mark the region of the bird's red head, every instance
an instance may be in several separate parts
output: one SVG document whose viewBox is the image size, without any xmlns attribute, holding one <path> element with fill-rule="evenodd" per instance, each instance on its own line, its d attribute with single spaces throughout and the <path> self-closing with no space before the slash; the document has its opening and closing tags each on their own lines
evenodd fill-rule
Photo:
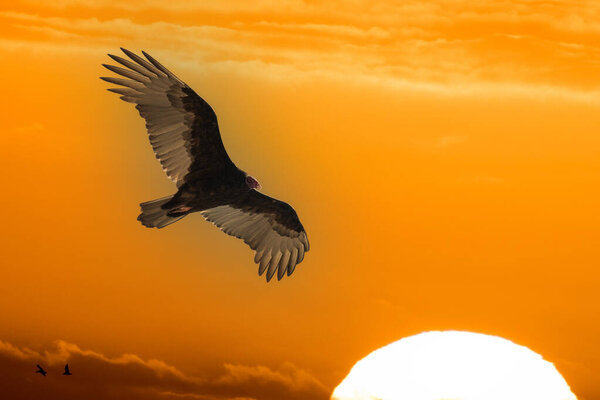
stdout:
<svg viewBox="0 0 600 400">
<path fill-rule="evenodd" d="M 261 189 L 261 185 L 260 184 L 256 179 L 249 175 L 247 175 L 246 178 L 246 183 L 249 188 L 259 190 Z"/>
</svg>

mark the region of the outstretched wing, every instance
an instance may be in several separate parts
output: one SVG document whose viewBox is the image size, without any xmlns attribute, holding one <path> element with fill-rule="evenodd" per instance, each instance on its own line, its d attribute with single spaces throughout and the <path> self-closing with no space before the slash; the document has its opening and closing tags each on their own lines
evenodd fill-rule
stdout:
<svg viewBox="0 0 600 400">
<path fill-rule="evenodd" d="M 241 239 L 256 252 L 254 261 L 259 264 L 259 276 L 267 270 L 266 277 L 268 283 L 277 271 L 278 280 L 282 279 L 286 272 L 288 276 L 292 274 L 297 264 L 303 261 L 305 251 L 309 251 L 309 243 L 306 233 L 293 208 L 288 204 L 260 193 L 254 190 L 250 190 L 236 202 L 202 211 L 201 214 L 209 221 L 213 223 L 226 233 Z"/>
<path fill-rule="evenodd" d="M 135 104 L 141 116 L 145 119 L 150 141 L 156 156 L 170 179 L 180 186 L 188 172 L 200 170 L 210 171 L 221 169 L 228 164 L 233 165 L 225 149 L 220 136 L 216 115 L 208 103 L 199 96 L 188 86 L 148 54 L 142 51 L 147 60 L 123 48 L 122 50 L 131 60 L 108 54 L 111 58 L 126 68 L 104 64 L 106 68 L 128 79 L 109 77 L 101 77 L 105 81 L 119 85 L 119 88 L 112 88 L 107 90 L 120 94 L 123 100 Z"/>
</svg>

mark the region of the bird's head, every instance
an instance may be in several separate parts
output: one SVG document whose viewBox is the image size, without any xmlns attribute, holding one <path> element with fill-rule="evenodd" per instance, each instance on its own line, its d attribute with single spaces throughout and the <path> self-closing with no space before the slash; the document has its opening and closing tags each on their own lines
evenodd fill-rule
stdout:
<svg viewBox="0 0 600 400">
<path fill-rule="evenodd" d="M 261 190 L 261 186 L 259 182 L 253 177 L 247 174 L 245 179 L 247 186 L 251 189 Z"/>
</svg>

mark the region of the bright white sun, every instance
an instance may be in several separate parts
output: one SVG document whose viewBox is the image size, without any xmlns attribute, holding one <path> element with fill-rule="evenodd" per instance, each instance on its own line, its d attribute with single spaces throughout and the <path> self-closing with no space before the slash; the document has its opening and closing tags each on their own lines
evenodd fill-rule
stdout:
<svg viewBox="0 0 600 400">
<path fill-rule="evenodd" d="M 493 336 L 467 332 L 448 331 L 444 332 L 427 332 L 400 340 L 375 351 L 354 365 L 349 374 L 335 390 L 332 396 L 332 400 L 577 400 L 568 385 L 553 365 L 531 350 L 505 339 Z"/>
</svg>

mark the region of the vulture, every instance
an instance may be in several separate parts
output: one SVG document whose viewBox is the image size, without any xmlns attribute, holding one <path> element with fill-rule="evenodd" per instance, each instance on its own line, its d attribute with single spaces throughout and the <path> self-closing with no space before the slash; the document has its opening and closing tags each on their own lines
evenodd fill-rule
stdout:
<svg viewBox="0 0 600 400">
<path fill-rule="evenodd" d="M 119 86 L 107 90 L 119 94 L 122 100 L 134 104 L 140 115 L 144 119 L 152 148 L 164 171 L 177 187 L 175 194 L 139 204 L 142 210 L 137 219 L 145 226 L 151 228 L 162 228 L 175 222 L 194 212 L 198 212 L 206 219 L 229 235 L 242 239 L 255 253 L 254 262 L 259 264 L 258 270 L 259 276 L 266 272 L 267 283 L 276 275 L 278 280 L 293 273 L 297 264 L 302 262 L 309 247 L 307 235 L 295 211 L 289 204 L 261 193 L 261 186 L 257 180 L 237 167 L 227 154 L 221 138 L 216 115 L 210 105 L 185 83 L 143 50 L 144 58 L 126 49 L 120 48 L 128 58 L 108 54 L 118 65 L 102 64 L 120 77 L 100 77 L 105 81 Z"/>
</svg>

